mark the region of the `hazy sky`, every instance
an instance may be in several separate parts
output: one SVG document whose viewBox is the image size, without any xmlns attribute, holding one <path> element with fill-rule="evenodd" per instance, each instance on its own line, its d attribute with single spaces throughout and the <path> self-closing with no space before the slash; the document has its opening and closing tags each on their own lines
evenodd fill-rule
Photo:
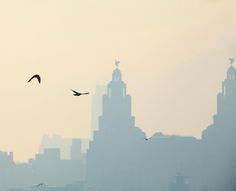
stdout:
<svg viewBox="0 0 236 191">
<path fill-rule="evenodd" d="M 43 134 L 58 134 L 64 137 L 89 137 L 91 120 L 91 96 L 78 98 L 71 96 L 70 88 L 93 93 L 95 89 L 96 83 L 107 83 L 111 78 L 111 73 L 114 67 L 113 60 L 118 57 L 121 61 L 121 67 L 123 78 L 128 86 L 128 93 L 133 97 L 133 114 L 136 118 L 136 125 L 141 128 L 150 136 L 157 131 L 161 131 L 167 134 L 190 135 L 200 137 L 202 130 L 212 122 L 212 117 L 216 109 L 216 96 L 221 87 L 221 82 L 225 77 L 229 57 L 236 56 L 236 21 L 235 16 L 236 0 L 230 0 L 20 0 L 0 0 L 0 84 L 1 88 L 0 109 L 0 150 L 7 151 L 14 151 L 16 160 L 25 161 L 36 153 Z M 42 86 L 36 83 L 26 84 L 27 79 L 34 73 L 42 74 Z"/>
</svg>

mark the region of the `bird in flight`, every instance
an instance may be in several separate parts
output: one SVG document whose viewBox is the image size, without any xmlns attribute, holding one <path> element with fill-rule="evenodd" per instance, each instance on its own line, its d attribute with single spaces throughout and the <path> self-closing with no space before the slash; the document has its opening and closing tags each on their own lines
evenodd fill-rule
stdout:
<svg viewBox="0 0 236 191">
<path fill-rule="evenodd" d="M 148 137 L 143 138 L 147 141 L 151 140 L 153 137 L 152 135 L 151 137 L 148 138 Z"/>
<path fill-rule="evenodd" d="M 144 139 L 147 141 L 148 141 L 152 138 L 151 137 L 149 138 L 145 137 Z"/>
<path fill-rule="evenodd" d="M 72 95 L 76 96 L 87 95 L 89 94 L 89 92 L 83 93 L 78 92 L 74 90 L 70 90 L 75 94 Z"/>
<path fill-rule="evenodd" d="M 41 82 L 41 77 L 37 74 L 35 74 L 35 75 L 31 77 L 28 81 L 28 83 L 32 81 L 34 78 L 37 79 L 40 84 Z"/>
<path fill-rule="evenodd" d="M 40 187 L 44 185 L 44 183 L 41 183 L 36 186 L 36 187 Z"/>
</svg>

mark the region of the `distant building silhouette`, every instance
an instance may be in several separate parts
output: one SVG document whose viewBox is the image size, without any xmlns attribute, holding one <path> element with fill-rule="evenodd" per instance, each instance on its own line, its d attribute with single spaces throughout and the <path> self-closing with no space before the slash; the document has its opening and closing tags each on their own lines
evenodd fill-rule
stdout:
<svg viewBox="0 0 236 191">
<path fill-rule="evenodd" d="M 12 182 L 12 178 L 14 178 L 15 166 L 15 162 L 14 164 L 13 157 L 14 157 L 12 152 L 1 152 L 0 150 L 0 191 L 3 191 L 8 188 L 11 182 Z"/>
<path fill-rule="evenodd" d="M 42 182 L 48 185 L 55 186 L 62 186 L 66 184 L 84 180 L 84 176 L 85 172 L 84 173 L 85 165 L 82 160 L 83 159 L 67 160 L 62 160 L 60 157 L 60 150 L 56 148 L 52 148 L 48 149 L 45 149 L 43 153 L 41 154 L 37 154 L 35 158 L 35 159 L 29 161 L 29 166 L 31 166 L 31 169 L 33 173 L 32 181 L 28 182 L 32 184 L 30 185 L 34 185 L 38 183 L 38 182 Z M 29 180 L 32 178 L 28 176 Z"/>
<path fill-rule="evenodd" d="M 2 162 L 6 162 L 10 164 L 14 164 L 13 159 L 14 157 L 13 152 L 4 152 L 0 151 L 0 161 Z"/>
<path fill-rule="evenodd" d="M 134 118 L 131 114 L 131 98 L 126 92 L 126 85 L 122 80 L 122 74 L 118 67 L 113 71 L 112 80 L 107 87 L 107 94 L 103 96 L 103 110 L 102 115 L 99 119 L 99 131 L 94 133 L 94 139 L 90 145 L 90 149 L 87 156 L 87 182 L 88 186 L 95 190 L 102 190 L 106 191 L 111 190 L 115 191 L 122 190 L 153 190 L 165 191 L 169 189 L 176 190 L 180 189 L 190 190 L 188 186 L 180 176 L 177 177 L 176 183 L 168 188 L 169 180 L 180 164 L 182 164 L 184 171 L 188 173 L 194 179 L 192 189 L 198 191 L 202 188 L 210 190 L 219 191 L 228 188 L 229 181 L 235 173 L 233 169 L 236 159 L 236 154 L 233 150 L 236 143 L 235 136 L 236 138 L 236 72 L 235 68 L 231 65 L 227 73 L 227 78 L 222 85 L 222 93 L 218 94 L 217 109 L 217 113 L 214 117 L 214 123 L 204 130 L 202 136 L 202 140 L 198 140 L 193 137 L 171 136 L 166 136 L 160 133 L 155 134 L 149 141 L 144 141 L 145 134 L 139 129 L 135 127 Z"/>
<path fill-rule="evenodd" d="M 112 81 L 107 86 L 107 93 L 103 97 L 103 107 L 102 114 L 99 118 L 99 131 L 94 131 L 94 139 L 90 144 L 90 148 L 87 155 L 87 183 L 90 188 L 97 190 L 111 191 L 122 190 L 136 190 L 140 189 L 137 183 L 138 179 L 137 172 L 138 168 L 135 168 L 141 159 L 138 155 L 140 150 L 145 142 L 144 140 L 145 134 L 139 129 L 135 127 L 135 119 L 131 113 L 131 96 L 127 95 L 126 85 L 122 80 L 122 75 L 120 70 L 117 66 L 112 73 Z"/>
<path fill-rule="evenodd" d="M 227 78 L 223 81 L 222 86 L 222 92 L 218 94 L 217 99 L 217 113 L 214 117 L 214 119 L 213 124 L 209 126 L 206 130 L 203 131 L 202 136 L 203 139 L 206 140 L 210 139 L 212 141 L 213 138 L 217 139 L 224 140 L 234 139 L 235 137 L 236 127 L 235 129 L 236 121 L 236 89 L 236 70 L 232 64 L 228 69 L 227 74 Z"/>
<path fill-rule="evenodd" d="M 70 148 L 72 141 L 71 139 L 65 138 L 62 137 L 58 135 L 54 135 L 50 136 L 48 135 L 44 135 L 40 144 L 39 151 L 39 153 L 41 153 L 45 150 L 43 149 L 52 148 L 60 148 L 61 154 L 61 158 L 64 159 L 70 159 Z"/>
<path fill-rule="evenodd" d="M 96 86 L 96 90 L 94 95 L 92 97 L 92 119 L 91 121 L 92 125 L 91 129 L 92 127 L 92 131 L 91 133 L 93 137 L 93 131 L 97 131 L 99 127 L 98 122 L 99 124 L 98 119 L 100 115 L 101 117 L 102 113 L 102 98 L 104 94 L 105 96 L 106 91 L 106 87 L 105 85 L 101 85 L 97 84 Z M 93 138 L 92 136 L 92 140 Z"/>
<path fill-rule="evenodd" d="M 44 135 L 40 144 L 39 151 L 39 153 L 43 153 L 45 149 L 52 148 L 58 148 L 60 149 L 61 159 L 66 160 L 72 159 L 71 158 L 71 153 L 72 149 L 71 147 L 73 139 L 75 139 L 78 141 L 80 140 L 81 144 L 81 148 L 77 148 L 80 150 L 77 152 L 82 152 L 82 155 L 85 155 L 89 146 L 89 140 L 87 139 L 82 139 L 76 138 L 70 139 L 72 138 L 64 138 L 58 135 L 48 136 L 50 135 Z M 74 151 L 76 152 L 75 149 Z"/>
<path fill-rule="evenodd" d="M 236 70 L 231 60 L 230 66 L 228 69 L 226 78 L 222 84 L 222 91 L 218 94 L 217 99 L 217 112 L 213 119 L 213 123 L 208 128 L 203 131 L 202 136 L 202 143 L 201 156 L 204 157 L 201 161 L 205 161 L 206 166 L 212 171 L 206 171 L 203 169 L 203 174 L 208 177 L 207 182 L 209 188 L 215 191 L 226 190 L 231 183 L 231 181 L 236 175 L 236 151 L 235 153 L 236 137 Z"/>
<path fill-rule="evenodd" d="M 60 156 L 60 148 L 47 148 L 42 153 L 36 154 L 34 159 L 30 159 L 27 163 L 15 163 L 13 160 L 13 154 L 5 152 L 0 152 L 0 191 L 12 190 L 24 190 L 34 185 L 38 185 L 39 183 L 43 183 L 52 187 L 60 187 L 60 190 L 66 190 L 70 191 L 69 187 L 64 188 L 64 184 L 65 185 L 77 182 L 85 182 L 85 163 L 83 158 L 79 159 L 69 160 L 62 160 Z M 36 188 L 39 191 L 46 187 L 41 186 Z"/>
<path fill-rule="evenodd" d="M 60 153 L 60 149 L 58 148 L 46 148 L 48 149 L 44 149 L 44 153 L 40 154 L 36 154 L 35 160 L 38 161 L 50 162 L 54 161 L 53 162 L 57 161 L 61 159 Z"/>
<path fill-rule="evenodd" d="M 107 86 L 107 91 L 102 100 L 102 113 L 98 120 L 99 124 L 98 130 L 94 130 L 94 138 L 90 143 L 90 147 L 84 159 L 86 140 L 76 139 L 68 139 L 64 145 L 64 139 L 45 137 L 41 146 L 41 152 L 27 163 L 15 163 L 13 160 L 13 153 L 0 152 L 0 191 L 38 191 L 42 190 L 47 191 L 120 191 L 190 191 L 190 186 L 192 191 L 234 191 L 236 186 L 235 182 L 236 172 L 236 153 L 235 149 L 236 141 L 236 70 L 232 64 L 231 58 L 231 65 L 228 70 L 226 79 L 222 82 L 222 92 L 217 95 L 217 111 L 212 124 L 205 129 L 202 134 L 202 139 L 172 135 L 165 135 L 161 133 L 156 133 L 150 140 L 145 140 L 145 135 L 140 129 L 135 126 L 135 119 L 132 114 L 131 105 L 131 96 L 127 95 L 126 85 L 122 79 L 122 74 L 118 66 L 119 62 L 115 62 L 117 66 L 112 73 L 112 79 Z M 179 168 L 180 164 L 183 171 L 191 177 L 191 186 L 186 181 L 184 177 L 180 173 L 176 176 L 174 181 L 170 184 L 170 180 Z M 69 151 L 72 160 L 66 160 L 61 157 L 61 149 L 65 149 Z M 41 182 L 45 183 L 47 186 L 38 188 L 31 185 L 36 185 Z M 95 116 L 99 113 L 100 112 L 95 112 Z M 67 145 L 67 141 L 71 143 Z M 85 172 L 85 164 L 87 168 Z"/>
</svg>

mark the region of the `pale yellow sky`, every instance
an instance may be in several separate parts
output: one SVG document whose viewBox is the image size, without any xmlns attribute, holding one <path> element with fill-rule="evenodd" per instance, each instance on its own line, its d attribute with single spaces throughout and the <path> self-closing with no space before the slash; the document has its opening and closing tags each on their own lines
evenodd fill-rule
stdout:
<svg viewBox="0 0 236 191">
<path fill-rule="evenodd" d="M 133 97 L 133 113 L 136 118 L 136 125 L 141 128 L 149 135 L 157 131 L 161 131 L 167 134 L 190 135 L 200 137 L 201 131 L 212 122 L 212 117 L 216 109 L 216 95 L 219 91 L 228 66 L 228 58 L 236 55 L 236 21 L 235 16 L 236 0 L 107 0 L 0 0 L 0 84 L 1 88 L 0 111 L 0 150 L 7 151 L 14 151 L 16 160 L 25 161 L 36 153 L 43 134 L 58 134 L 64 137 L 89 137 L 91 118 L 91 97 L 75 98 L 71 96 L 70 88 L 93 93 L 95 89 L 96 83 L 107 83 L 111 78 L 111 73 L 114 67 L 113 62 L 116 57 L 120 59 L 124 79 L 128 86 L 128 91 Z M 26 84 L 27 79 L 34 73 L 42 74 L 42 86 L 36 83 Z"/>
</svg>

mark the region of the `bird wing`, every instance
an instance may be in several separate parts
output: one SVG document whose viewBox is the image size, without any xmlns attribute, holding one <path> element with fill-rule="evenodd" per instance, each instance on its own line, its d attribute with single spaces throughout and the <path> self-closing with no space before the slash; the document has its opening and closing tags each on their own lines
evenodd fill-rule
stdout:
<svg viewBox="0 0 236 191">
<path fill-rule="evenodd" d="M 27 81 L 30 82 L 31 81 L 35 78 L 37 78 L 38 82 L 41 83 L 41 77 L 37 74 L 33 76 Z"/>
<path fill-rule="evenodd" d="M 88 92 L 82 94 L 87 95 L 90 93 Z"/>
<path fill-rule="evenodd" d="M 75 93 L 76 94 L 80 94 L 76 91 L 71 89 L 71 91 Z"/>
<path fill-rule="evenodd" d="M 39 75 L 35 75 L 35 76 L 37 79 L 40 84 L 41 82 L 41 77 Z"/>
<path fill-rule="evenodd" d="M 34 77 L 35 76 L 31 77 L 28 81 L 29 83 Z"/>
</svg>

